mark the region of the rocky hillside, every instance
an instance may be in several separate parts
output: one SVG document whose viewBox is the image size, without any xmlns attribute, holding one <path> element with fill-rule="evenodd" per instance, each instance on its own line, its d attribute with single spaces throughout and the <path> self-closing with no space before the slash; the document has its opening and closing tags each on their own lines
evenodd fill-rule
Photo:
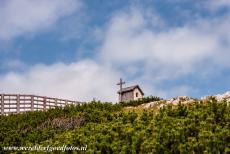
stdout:
<svg viewBox="0 0 230 154">
<path fill-rule="evenodd" d="M 192 104 L 198 102 L 203 102 L 211 100 L 216 100 L 217 102 L 226 101 L 228 105 L 230 101 L 230 91 L 227 92 L 223 94 L 219 94 L 210 96 L 206 96 L 199 99 L 186 96 L 177 96 L 177 97 L 166 100 L 160 99 L 162 100 L 155 100 L 148 103 L 144 103 L 138 106 L 132 107 L 134 106 L 126 107 L 129 108 L 142 108 L 146 109 L 147 108 L 151 108 L 155 107 L 158 108 L 158 109 L 168 105 L 177 105 L 181 103 L 182 104 Z"/>
</svg>

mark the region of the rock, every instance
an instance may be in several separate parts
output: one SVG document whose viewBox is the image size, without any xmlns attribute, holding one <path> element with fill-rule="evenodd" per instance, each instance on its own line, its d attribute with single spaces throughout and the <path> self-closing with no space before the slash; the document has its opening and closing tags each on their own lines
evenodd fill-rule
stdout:
<svg viewBox="0 0 230 154">
<path fill-rule="evenodd" d="M 194 101 L 194 99 L 190 97 L 186 96 L 179 96 L 175 98 L 172 98 L 172 99 L 165 101 L 168 103 L 166 104 L 178 105 L 179 103 L 180 102 L 184 104 L 188 103 L 189 102 Z"/>
<path fill-rule="evenodd" d="M 160 104 L 158 107 L 158 109 L 162 108 L 167 105 L 165 104 Z"/>
<path fill-rule="evenodd" d="M 225 99 L 229 101 L 230 99 L 230 91 L 229 91 L 225 93 L 221 95 L 222 94 L 215 95 L 215 96 L 217 100 L 217 101 L 221 101 Z"/>
<path fill-rule="evenodd" d="M 207 100 L 211 98 L 212 97 L 213 97 L 218 101 L 220 101 L 225 100 L 230 101 L 230 91 L 227 92 L 223 94 L 219 94 L 211 96 L 206 96 L 201 98 L 201 100 Z"/>
<path fill-rule="evenodd" d="M 143 108 L 150 108 L 154 106 L 157 102 L 155 101 L 156 102 L 151 102 L 143 105 Z"/>
</svg>

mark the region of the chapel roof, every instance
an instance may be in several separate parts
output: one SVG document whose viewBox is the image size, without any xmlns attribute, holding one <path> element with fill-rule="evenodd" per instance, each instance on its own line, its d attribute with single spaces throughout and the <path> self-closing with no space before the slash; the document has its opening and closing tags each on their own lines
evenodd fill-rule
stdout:
<svg viewBox="0 0 230 154">
<path fill-rule="evenodd" d="M 118 94 L 123 93 L 129 92 L 134 90 L 136 88 L 140 89 L 139 90 L 142 94 L 143 95 L 145 94 L 143 92 L 139 86 L 140 85 L 133 85 L 135 86 L 125 87 L 127 88 L 122 88 L 122 91 L 120 91 L 119 89 Z"/>
</svg>

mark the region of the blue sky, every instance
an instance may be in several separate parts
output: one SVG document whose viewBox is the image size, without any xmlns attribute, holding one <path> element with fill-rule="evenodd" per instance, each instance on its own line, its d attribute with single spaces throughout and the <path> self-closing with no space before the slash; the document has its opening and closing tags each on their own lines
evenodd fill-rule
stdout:
<svg viewBox="0 0 230 154">
<path fill-rule="evenodd" d="M 139 84 L 147 96 L 154 95 L 166 98 L 182 95 L 197 97 L 225 92 L 230 90 L 230 63 L 228 59 L 230 55 L 230 0 L 164 0 L 116 0 L 112 1 L 100 0 L 55 0 L 51 1 L 45 0 L 36 1 L 32 0 L 0 0 L 0 93 L 20 93 L 33 94 L 88 101 L 94 98 L 106 101 L 117 101 L 116 92 L 118 88 L 116 84 L 120 77 L 124 78 L 127 86 Z"/>
</svg>

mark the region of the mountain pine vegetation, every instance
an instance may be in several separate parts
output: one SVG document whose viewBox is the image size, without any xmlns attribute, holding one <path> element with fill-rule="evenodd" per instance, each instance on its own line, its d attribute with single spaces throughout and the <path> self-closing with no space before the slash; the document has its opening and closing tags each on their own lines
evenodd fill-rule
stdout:
<svg viewBox="0 0 230 154">
<path fill-rule="evenodd" d="M 155 107 L 146 109 L 138 107 L 141 104 L 161 100 L 156 97 L 149 97 L 137 101 L 123 102 L 115 104 L 109 103 L 104 103 L 95 101 L 77 106 L 68 106 L 64 108 L 51 109 L 46 111 L 28 112 L 21 114 L 5 116 L 0 116 L 0 149 L 1 153 L 19 153 L 19 151 L 4 151 L 3 147 L 10 146 L 33 146 L 37 145 L 44 146 L 60 146 L 64 145 L 71 146 L 87 146 L 87 151 L 68 151 L 68 153 L 113 153 L 136 154 L 140 153 L 144 154 L 153 153 L 172 153 L 176 154 L 180 153 L 184 154 L 191 153 L 199 154 L 204 153 L 230 153 L 230 105 L 225 101 L 217 102 L 214 98 L 204 101 L 196 101 L 190 104 L 168 105 L 161 108 Z M 31 153 L 46 153 L 43 151 L 34 151 Z M 53 151 L 53 153 L 61 153 L 61 151 Z"/>
</svg>

